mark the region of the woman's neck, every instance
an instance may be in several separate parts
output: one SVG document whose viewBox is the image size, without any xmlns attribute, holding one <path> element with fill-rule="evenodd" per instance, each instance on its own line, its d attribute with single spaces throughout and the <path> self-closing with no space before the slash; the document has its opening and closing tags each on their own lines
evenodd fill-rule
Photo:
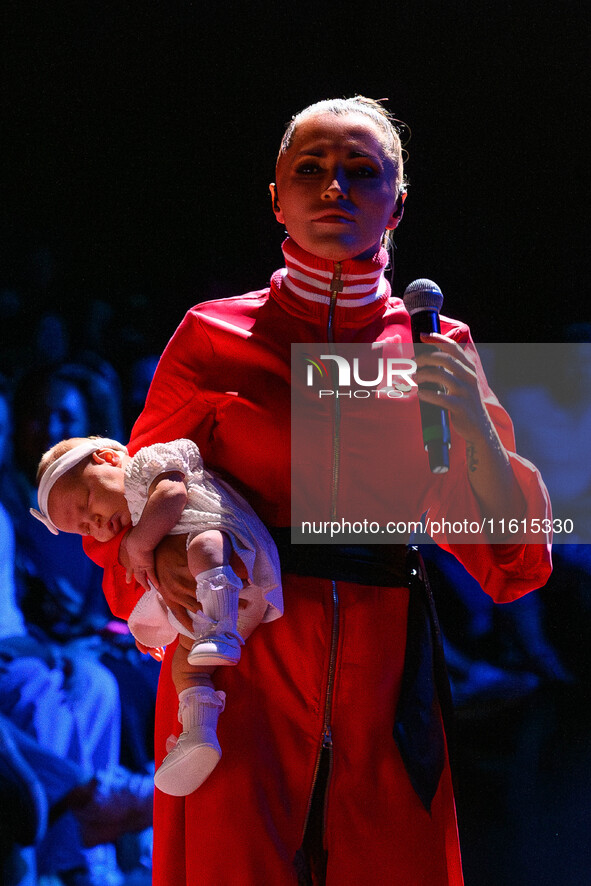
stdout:
<svg viewBox="0 0 591 886">
<path fill-rule="evenodd" d="M 388 255 L 385 249 L 379 249 L 374 256 L 368 259 L 347 259 L 343 261 L 333 261 L 315 256 L 301 248 L 290 237 L 282 243 L 286 266 L 281 272 L 282 277 L 281 286 L 297 296 L 307 301 L 329 305 L 332 293 L 337 292 L 337 307 L 348 308 L 361 307 L 386 298 L 389 293 L 389 286 L 384 276 L 384 272 L 388 262 Z"/>
</svg>

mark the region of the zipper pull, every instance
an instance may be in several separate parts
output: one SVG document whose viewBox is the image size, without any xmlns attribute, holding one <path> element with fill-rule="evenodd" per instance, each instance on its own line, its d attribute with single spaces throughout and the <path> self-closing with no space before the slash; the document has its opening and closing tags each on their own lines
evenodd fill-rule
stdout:
<svg viewBox="0 0 591 886">
<path fill-rule="evenodd" d="M 334 269 L 334 274 L 330 284 L 330 289 L 331 293 L 338 293 L 342 292 L 344 288 L 344 284 L 341 278 L 342 264 L 336 261 Z"/>
<path fill-rule="evenodd" d="M 326 749 L 332 749 L 333 745 L 332 740 L 332 735 L 331 728 L 329 725 L 325 730 L 323 734 L 322 747 Z"/>
<path fill-rule="evenodd" d="M 342 266 L 341 262 L 335 262 L 334 267 L 333 277 L 330 284 L 330 289 L 331 293 L 327 323 L 327 341 L 334 344 L 333 327 L 334 315 L 339 294 L 344 288 L 344 284 L 341 278 Z"/>
</svg>

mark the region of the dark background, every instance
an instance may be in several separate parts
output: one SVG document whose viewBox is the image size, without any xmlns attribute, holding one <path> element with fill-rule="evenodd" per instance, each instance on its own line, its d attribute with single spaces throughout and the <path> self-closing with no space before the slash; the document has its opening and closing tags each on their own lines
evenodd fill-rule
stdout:
<svg viewBox="0 0 591 886">
<path fill-rule="evenodd" d="M 411 182 L 404 220 L 396 235 L 396 294 L 416 277 L 433 277 L 445 292 L 444 312 L 469 322 L 476 341 L 562 341 L 564 324 L 591 319 L 587 298 L 587 244 L 589 232 L 588 5 L 581 0 L 493 0 L 404 0 L 390 3 L 228 2 L 76 0 L 69 3 L 4 3 L 1 26 L 2 102 L 0 124 L 0 342 L 11 355 L 0 367 L 23 364 L 12 353 L 28 346 L 37 317 L 47 312 L 87 323 L 97 299 L 112 306 L 116 322 L 128 324 L 115 367 L 145 351 L 159 353 L 189 306 L 201 300 L 263 287 L 281 260 L 282 231 L 272 216 L 267 189 L 284 126 L 292 114 L 316 99 L 360 93 L 389 100 L 389 107 L 412 130 L 406 172 Z M 589 725 L 568 702 L 546 698 L 511 713 L 460 723 L 461 752 L 458 806 L 467 884 L 479 886 L 582 884 L 589 881 Z"/>
<path fill-rule="evenodd" d="M 21 291 L 31 312 L 50 309 L 75 314 L 88 298 L 98 298 L 144 315 L 155 351 L 160 350 L 189 306 L 203 299 L 262 287 L 280 262 L 281 229 L 271 215 L 267 189 L 283 127 L 291 115 L 313 100 L 359 93 L 389 100 L 389 108 L 411 128 L 407 173 L 411 184 L 404 221 L 396 236 L 396 292 L 418 276 L 435 278 L 445 294 L 444 312 L 469 322 L 476 341 L 562 340 L 562 323 L 589 318 L 584 289 L 588 206 L 588 6 L 578 0 L 545 3 L 406 0 L 391 3 L 329 4 L 278 0 L 266 3 L 142 2 L 71 2 L 5 4 L 3 48 L 1 284 Z"/>
</svg>

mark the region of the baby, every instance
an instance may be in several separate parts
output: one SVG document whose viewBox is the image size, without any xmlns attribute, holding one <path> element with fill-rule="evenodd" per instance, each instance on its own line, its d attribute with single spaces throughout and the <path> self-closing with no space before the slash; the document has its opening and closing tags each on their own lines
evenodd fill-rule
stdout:
<svg viewBox="0 0 591 886">
<path fill-rule="evenodd" d="M 179 719 L 184 730 L 154 775 L 156 787 L 174 796 L 186 796 L 198 788 L 213 770 L 222 754 L 216 733 L 218 718 L 225 706 L 225 693 L 215 690 L 211 675 L 217 666 L 238 664 L 244 640 L 237 628 L 239 598 L 248 601 L 247 610 L 257 613 L 255 623 L 277 619 L 283 611 L 279 563 L 276 548 L 269 534 L 248 503 L 223 481 L 205 469 L 198 447 L 186 439 L 144 447 L 131 457 L 122 443 L 99 437 L 65 439 L 43 455 L 37 473 L 39 510 L 30 511 L 55 534 L 61 531 L 92 536 L 99 541 L 108 541 L 131 523 L 125 541 L 129 561 L 128 582 L 133 575 L 142 587 L 128 619 L 129 628 L 141 647 L 159 648 L 179 637 L 172 670 L 179 699 Z M 196 581 L 196 599 L 203 609 L 190 612 L 194 630 L 189 633 L 166 606 L 159 592 L 153 551 L 167 534 L 187 534 L 188 567 Z M 233 552 L 243 562 L 247 576 L 245 586 L 229 564 Z"/>
</svg>

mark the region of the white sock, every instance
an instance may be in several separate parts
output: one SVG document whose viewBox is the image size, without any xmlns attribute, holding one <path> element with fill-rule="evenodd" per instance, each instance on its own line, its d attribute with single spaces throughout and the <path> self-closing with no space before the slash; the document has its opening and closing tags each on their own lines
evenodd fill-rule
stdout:
<svg viewBox="0 0 591 886">
<path fill-rule="evenodd" d="M 224 622 L 230 624 L 234 630 L 236 629 L 238 614 L 239 592 L 242 588 L 242 582 L 236 575 L 231 566 L 227 565 L 209 570 L 199 574 L 196 578 L 196 593 L 197 601 L 202 604 L 204 614 L 214 622 Z"/>
<path fill-rule="evenodd" d="M 225 693 L 215 691 L 212 686 L 194 686 L 182 691 L 179 695 L 179 711 L 178 718 L 182 725 L 184 732 L 189 732 L 191 728 L 200 727 L 208 727 L 215 730 L 219 714 L 225 709 Z"/>
</svg>

